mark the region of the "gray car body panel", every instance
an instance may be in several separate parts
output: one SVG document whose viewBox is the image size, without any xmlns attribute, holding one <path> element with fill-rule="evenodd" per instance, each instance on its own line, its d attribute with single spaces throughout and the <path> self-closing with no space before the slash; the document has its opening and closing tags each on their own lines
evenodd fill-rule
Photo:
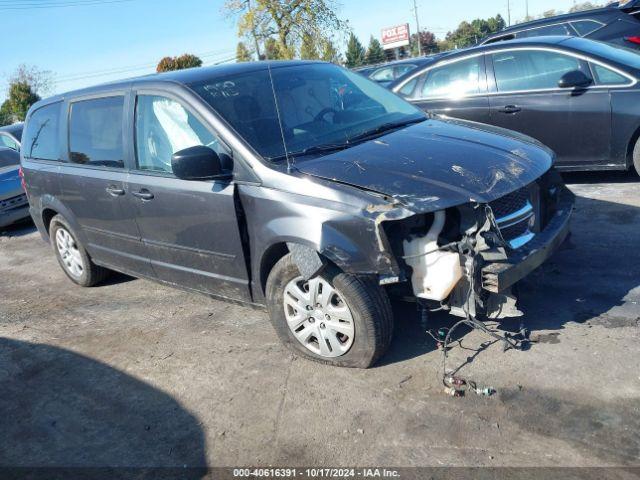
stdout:
<svg viewBox="0 0 640 480">
<path fill-rule="evenodd" d="M 298 162 L 289 170 L 285 162 L 276 164 L 265 161 L 189 88 L 189 83 L 233 70 L 266 68 L 266 63 L 210 69 L 204 68 L 156 76 L 89 89 L 41 101 L 30 110 L 27 121 L 34 111 L 47 103 L 99 96 L 115 90 L 131 95 L 137 91 L 153 91 L 177 98 L 200 117 L 233 151 L 233 180 L 192 181 L 194 190 L 225 190 L 235 202 L 224 202 L 216 213 L 224 224 L 223 235 L 237 236 L 234 269 L 220 272 L 219 289 L 184 285 L 178 275 L 173 281 L 159 275 L 152 258 L 149 272 L 122 257 L 117 265 L 104 260 L 97 262 L 119 270 L 224 298 L 257 304 L 264 304 L 264 286 L 269 269 L 289 242 L 310 247 L 346 272 L 384 276 L 398 275 L 400 270 L 383 233 L 382 221 L 404 218 L 476 199 L 486 201 L 526 185 L 549 169 L 553 161 L 553 153 L 527 137 L 469 123 L 426 120 L 424 124 L 406 128 L 325 157 Z M 62 145 L 62 162 L 44 162 L 23 157 L 22 162 L 36 224 L 46 239 L 45 210 L 60 212 L 71 222 L 83 241 L 88 240 L 86 231 L 68 206 L 69 192 L 61 180 L 76 168 L 107 186 L 111 169 L 83 167 L 67 163 L 66 145 Z M 221 233 L 176 222 L 173 240 L 166 242 L 174 272 L 189 267 L 193 275 L 206 274 L 204 265 L 179 265 L 182 250 L 189 245 L 178 245 L 180 235 L 192 242 L 211 246 L 210 238 Z M 120 170 L 127 195 L 144 181 L 134 170 L 133 133 L 127 135 L 125 168 Z M 148 243 L 140 233 L 129 240 L 149 256 Z M 168 187 L 178 189 L 183 180 L 162 177 Z M 167 210 L 157 213 L 169 220 L 180 212 Z M 126 128 L 131 129 L 133 110 L 130 103 Z M 147 183 L 150 189 L 158 179 L 149 175 Z M 128 207 L 127 215 L 136 216 L 140 212 Z M 271 64 L 275 68 L 302 61 Z M 241 288 L 222 288 L 224 282 Z M 366 172 L 359 172 L 359 162 L 366 166 Z M 465 159 L 455 153 L 459 148 Z M 447 151 L 451 154 L 447 168 Z"/>
</svg>

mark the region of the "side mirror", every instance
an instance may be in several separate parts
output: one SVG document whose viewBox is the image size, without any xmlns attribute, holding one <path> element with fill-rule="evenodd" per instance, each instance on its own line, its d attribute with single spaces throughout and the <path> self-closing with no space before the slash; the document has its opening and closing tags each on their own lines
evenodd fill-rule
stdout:
<svg viewBox="0 0 640 480">
<path fill-rule="evenodd" d="M 583 88 L 588 86 L 592 84 L 594 81 L 583 72 L 579 70 L 574 70 L 566 73 L 562 76 L 558 82 L 559 88 Z"/>
<path fill-rule="evenodd" d="M 185 180 L 201 180 L 217 178 L 227 178 L 231 174 L 223 172 L 221 159 L 217 153 L 210 148 L 205 146 L 200 145 L 187 148 L 174 153 L 171 158 L 172 169 L 175 177 Z"/>
</svg>

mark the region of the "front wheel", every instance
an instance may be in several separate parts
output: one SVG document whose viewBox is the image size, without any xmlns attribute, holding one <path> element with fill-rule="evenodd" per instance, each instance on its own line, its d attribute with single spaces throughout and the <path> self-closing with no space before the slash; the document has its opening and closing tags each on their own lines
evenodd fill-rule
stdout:
<svg viewBox="0 0 640 480">
<path fill-rule="evenodd" d="M 386 292 L 373 280 L 344 273 L 329 267 L 319 275 L 307 281 L 300 274 L 291 256 L 286 254 L 273 268 L 268 278 L 266 288 L 267 304 L 272 324 L 283 343 L 300 355 L 319 362 L 344 367 L 367 368 L 374 364 L 387 349 L 391 341 L 393 328 L 393 316 Z"/>
</svg>

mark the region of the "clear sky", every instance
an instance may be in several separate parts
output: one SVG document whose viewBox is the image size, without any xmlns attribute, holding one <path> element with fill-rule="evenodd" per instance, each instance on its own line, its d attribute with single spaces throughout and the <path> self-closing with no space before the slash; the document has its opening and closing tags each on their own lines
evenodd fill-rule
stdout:
<svg viewBox="0 0 640 480">
<path fill-rule="evenodd" d="M 206 65 L 234 56 L 237 41 L 235 24 L 220 13 L 223 0 L 0 0 L 0 26 L 4 45 L 0 50 L 0 102 L 5 94 L 7 77 L 19 64 L 24 63 L 55 73 L 54 92 L 61 92 L 106 81 L 151 73 L 161 57 L 168 55 L 177 55 L 187 52 L 199 55 Z M 412 12 L 413 0 L 341 0 L 340 16 L 348 22 L 365 45 L 372 34 L 379 37 L 380 28 L 410 21 L 412 32 L 416 28 Z M 421 28 L 433 31 L 438 37 L 442 37 L 464 20 L 493 16 L 498 13 L 507 18 L 507 0 L 417 0 Z M 536 14 L 554 8 L 566 11 L 573 4 L 573 0 L 529 0 L 529 13 Z M 526 0 L 511 0 L 511 19 L 515 21 L 524 17 Z M 52 4 L 66 7 L 49 8 Z"/>
</svg>

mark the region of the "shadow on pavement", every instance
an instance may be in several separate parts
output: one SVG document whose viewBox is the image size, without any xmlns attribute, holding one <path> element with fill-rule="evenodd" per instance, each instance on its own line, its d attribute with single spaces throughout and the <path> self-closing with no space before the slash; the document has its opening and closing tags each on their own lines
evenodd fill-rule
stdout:
<svg viewBox="0 0 640 480">
<path fill-rule="evenodd" d="M 3 476 L 20 467 L 42 467 L 34 478 L 59 477 L 54 467 L 63 467 L 74 478 L 73 468 L 98 467 L 90 472 L 89 478 L 116 478 L 125 470 L 127 478 L 170 478 L 172 469 L 181 468 L 179 478 L 201 478 L 206 469 L 205 442 L 204 435 L 197 419 L 169 395 L 144 382 L 91 358 L 53 346 L 0 338 L 0 470 Z M 144 467 L 164 467 L 150 475 L 145 473 Z"/>
<path fill-rule="evenodd" d="M 632 169 L 628 171 L 602 171 L 580 172 L 563 172 L 562 176 L 566 184 L 588 184 L 611 183 L 629 183 L 640 182 L 640 178 L 635 170 Z"/>
<path fill-rule="evenodd" d="M 36 231 L 36 227 L 30 217 L 28 219 L 22 220 L 13 224 L 8 226 L 0 227 L 0 236 L 13 237 L 18 237 L 27 235 Z"/>
</svg>

